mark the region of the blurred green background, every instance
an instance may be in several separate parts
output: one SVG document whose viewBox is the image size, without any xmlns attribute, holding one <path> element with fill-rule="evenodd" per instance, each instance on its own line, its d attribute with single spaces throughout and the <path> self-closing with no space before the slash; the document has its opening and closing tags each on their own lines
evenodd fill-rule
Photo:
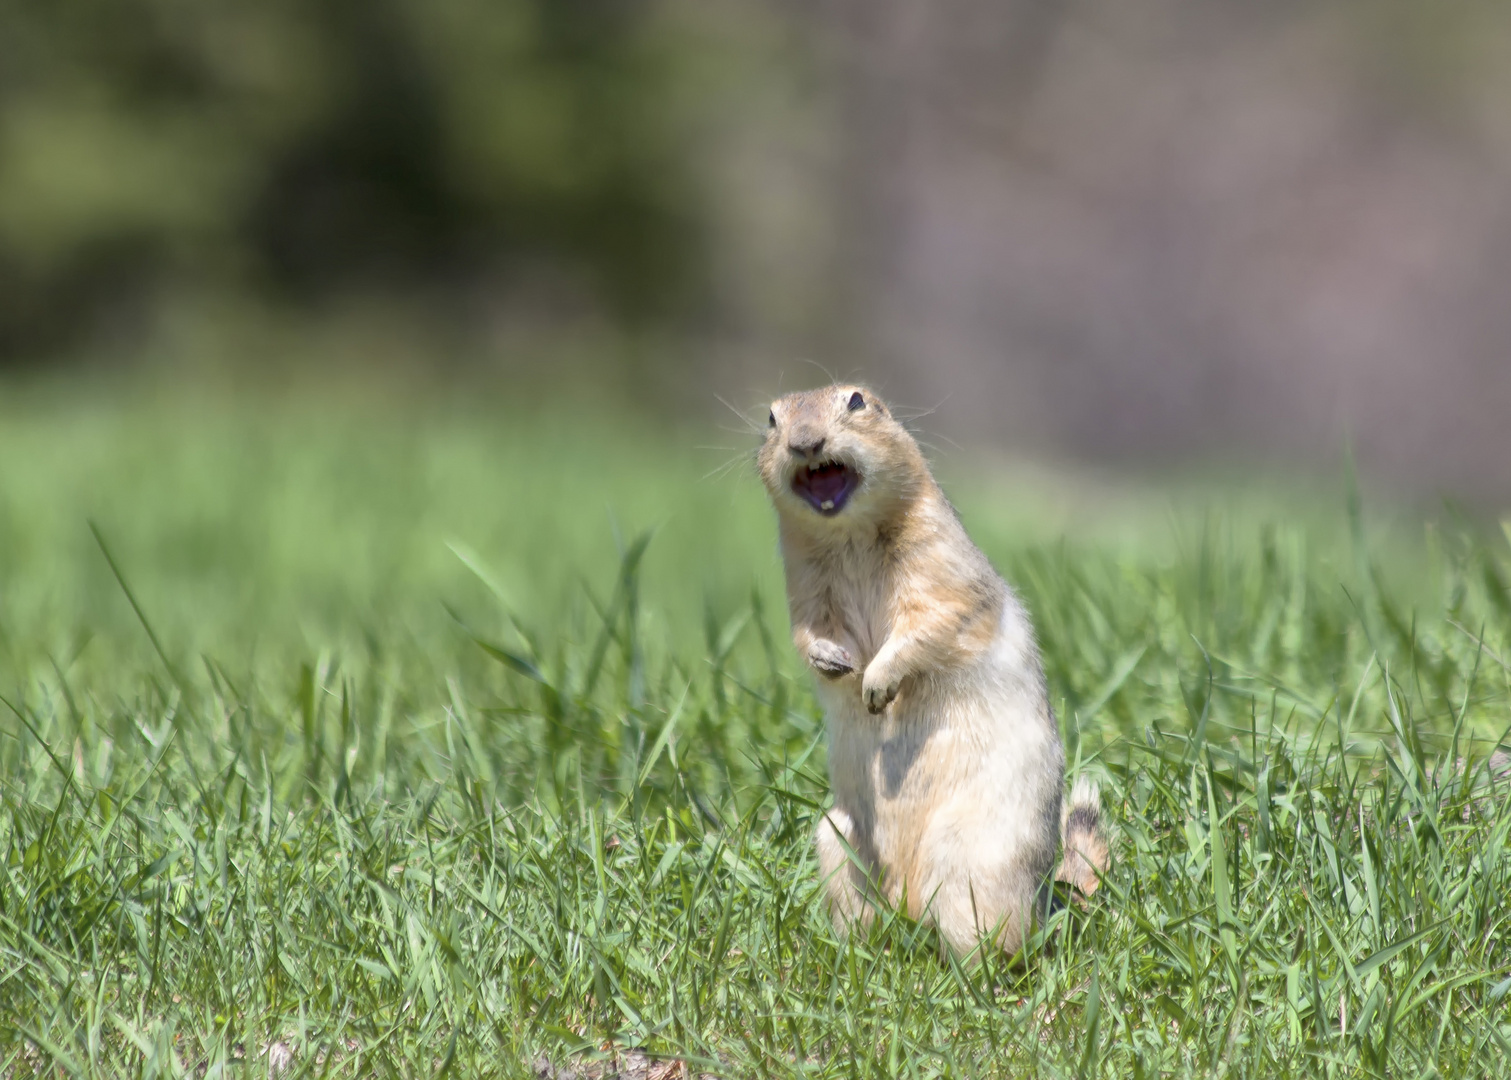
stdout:
<svg viewBox="0 0 1511 1080">
<path fill-rule="evenodd" d="M 1064 535 L 1157 558 L 1208 513 L 1252 523 L 1276 507 L 1341 536 L 1341 465 L 1350 444 L 1373 504 L 1421 507 L 1448 493 L 1473 517 L 1494 519 L 1511 491 L 1511 364 L 1496 267 L 1511 256 L 1511 150 L 1499 103 L 1511 21 L 1500 6 L 1460 0 L 1425 13 L 1400 5 L 1347 3 L 1201 13 L 1185 0 L 1078 4 L 957 0 L 920 14 L 899 3 L 794 5 L 770 0 L 417 0 L 8 2 L 0 3 L 0 627 L 10 649 L 72 657 L 94 626 L 136 632 L 85 522 L 114 539 L 178 647 L 250 655 L 303 636 L 314 648 L 357 639 L 389 621 L 424 639 L 474 578 L 448 542 L 492 560 L 509 601 L 544 629 L 559 626 L 581 577 L 653 527 L 645 578 L 675 640 L 779 590 L 769 517 L 745 460 L 769 396 L 835 376 L 871 380 L 903 407 L 994 555 Z M 1421 550 L 1415 527 L 1396 546 Z"/>
<path fill-rule="evenodd" d="M 0 13 L 4 58 L 0 191 L 1 347 L 13 362 L 72 345 L 94 320 L 136 317 L 180 291 L 242 293 L 271 304 L 310 305 L 355 292 L 419 292 L 434 298 L 489 275 L 507 277 L 538 263 L 577 277 L 612 317 L 634 323 L 685 307 L 697 292 L 700 212 L 685 161 L 702 93 L 720 82 L 690 30 L 653 5 L 476 0 L 287 3 L 69 2 L 58 4 L 6 3 Z"/>
<path fill-rule="evenodd" d="M 0 4 L 0 371 L 32 378 L 60 373 L 242 387 L 326 380 L 325 392 L 397 371 L 421 395 L 504 386 L 514 401 L 568 397 L 586 387 L 655 418 L 716 423 L 726 402 L 761 416 L 769 395 L 835 373 L 869 379 L 968 451 L 1131 472 L 1333 473 L 1349 441 L 1365 476 L 1407 497 L 1451 495 L 1496 509 L 1511 496 L 1511 323 L 1502 300 L 1511 254 L 1511 13 L 1489 0 L 1422 5 L 1382 0 L 1214 7 L 1191 0 L 952 0 L 921 11 L 901 0 L 707 0 L 258 0 L 7 0 Z"/>
<path fill-rule="evenodd" d="M 642 529 L 658 529 L 645 571 L 677 634 L 779 592 L 768 512 L 744 462 L 770 395 L 835 376 L 872 380 L 908 415 L 988 544 L 1077 540 L 1165 552 L 1209 504 L 1236 523 L 1273 506 L 1339 533 L 1347 446 L 1373 505 L 1430 506 L 1446 493 L 1473 518 L 1494 520 L 1511 492 L 1511 329 L 1500 294 L 1511 260 L 1511 113 L 1503 109 L 1511 20 L 1502 5 L 1350 3 L 1211 11 L 1184 0 L 983 3 L 959 0 L 919 13 L 900 3 L 642 0 L 270 0 L 0 1 L 0 528 L 1 631 L 12 647 L 73 656 L 89 624 L 132 632 L 85 522 L 113 538 L 181 642 L 249 653 L 297 632 L 327 644 L 384 621 L 438 620 L 471 576 L 448 542 L 481 551 L 520 610 L 547 627 L 587 568 L 609 566 Z"/>
</svg>

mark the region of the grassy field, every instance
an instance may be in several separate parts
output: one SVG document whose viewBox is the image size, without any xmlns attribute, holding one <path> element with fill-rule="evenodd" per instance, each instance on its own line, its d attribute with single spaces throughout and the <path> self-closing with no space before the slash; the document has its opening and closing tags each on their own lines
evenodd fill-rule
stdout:
<svg viewBox="0 0 1511 1080">
<path fill-rule="evenodd" d="M 1073 769 L 1097 776 L 1118 834 L 1111 876 L 1090 906 L 1053 915 L 1020 957 L 956 963 L 926 929 L 887 913 L 866 937 L 841 940 L 822 913 L 809 838 L 827 786 L 822 723 L 789 643 L 770 513 L 749 470 L 718 471 L 745 437 L 661 428 L 565 403 L 543 410 L 478 399 L 465 406 L 53 395 L 33 390 L 0 407 L 0 1075 L 673 1076 L 771 1077 L 1296 1075 L 1485 1076 L 1510 1074 L 1508 786 L 1487 764 L 1511 723 L 1511 564 L 1503 536 L 1461 525 L 1372 527 L 1339 496 L 1322 514 L 1246 497 L 1186 510 L 1157 493 L 1108 495 L 942 462 L 968 527 L 1032 609 Z"/>
</svg>

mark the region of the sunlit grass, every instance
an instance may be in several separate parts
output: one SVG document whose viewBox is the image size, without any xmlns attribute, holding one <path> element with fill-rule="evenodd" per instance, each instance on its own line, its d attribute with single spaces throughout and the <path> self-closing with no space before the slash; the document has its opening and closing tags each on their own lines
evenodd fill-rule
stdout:
<svg viewBox="0 0 1511 1080">
<path fill-rule="evenodd" d="M 1020 957 L 962 964 L 942 955 L 931 932 L 888 913 L 861 939 L 839 939 L 822 910 L 809 838 L 826 790 L 822 723 L 789 645 L 771 521 L 749 476 L 705 477 L 728 453 L 692 449 L 708 438 L 556 409 L 346 410 L 210 402 L 15 411 L 0 430 L 0 1075 L 265 1075 L 279 1063 L 303 1076 L 534 1075 L 538 1064 L 604 1070 L 631 1048 L 727 1076 L 1502 1075 L 1508 1049 L 1508 784 L 1488 760 L 1511 724 L 1509 563 L 1502 543 L 1435 529 L 1385 561 L 1339 508 L 1336 525 L 1242 524 L 1255 515 L 1160 513 L 1149 543 L 1079 543 L 1015 525 L 985 480 L 952 487 L 969 525 L 1033 610 L 1073 768 L 1098 775 L 1117 834 L 1113 871 L 1093 903 L 1056 913 Z"/>
</svg>

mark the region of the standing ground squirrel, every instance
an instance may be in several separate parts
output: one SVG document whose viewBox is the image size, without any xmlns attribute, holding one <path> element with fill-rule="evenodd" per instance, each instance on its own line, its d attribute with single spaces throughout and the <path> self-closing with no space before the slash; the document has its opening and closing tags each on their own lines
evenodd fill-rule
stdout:
<svg viewBox="0 0 1511 1080">
<path fill-rule="evenodd" d="M 818 695 L 828 720 L 833 807 L 818 825 L 817 852 L 834 918 L 842 925 L 869 918 L 868 888 L 936 925 L 950 948 L 964 955 L 990 934 L 1009 953 L 1019 948 L 1063 837 L 1066 854 L 1056 875 L 1089 894 L 1109 861 L 1097 788 L 1078 782 L 1062 820 L 1064 757 L 1030 623 L 1018 599 L 971 540 L 934 479 L 916 441 L 868 388 L 835 386 L 789 395 L 774 403 L 757 463 L 778 515 L 794 644 L 819 675 Z"/>
</svg>

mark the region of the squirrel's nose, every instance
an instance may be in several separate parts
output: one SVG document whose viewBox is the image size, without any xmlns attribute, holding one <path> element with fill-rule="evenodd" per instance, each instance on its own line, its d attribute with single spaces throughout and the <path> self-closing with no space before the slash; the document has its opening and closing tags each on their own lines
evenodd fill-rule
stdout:
<svg viewBox="0 0 1511 1080">
<path fill-rule="evenodd" d="M 794 432 L 788 443 L 789 449 L 793 453 L 801 456 L 810 457 L 817 455 L 822 449 L 825 443 L 825 437 L 821 435 L 815 435 Z"/>
</svg>

